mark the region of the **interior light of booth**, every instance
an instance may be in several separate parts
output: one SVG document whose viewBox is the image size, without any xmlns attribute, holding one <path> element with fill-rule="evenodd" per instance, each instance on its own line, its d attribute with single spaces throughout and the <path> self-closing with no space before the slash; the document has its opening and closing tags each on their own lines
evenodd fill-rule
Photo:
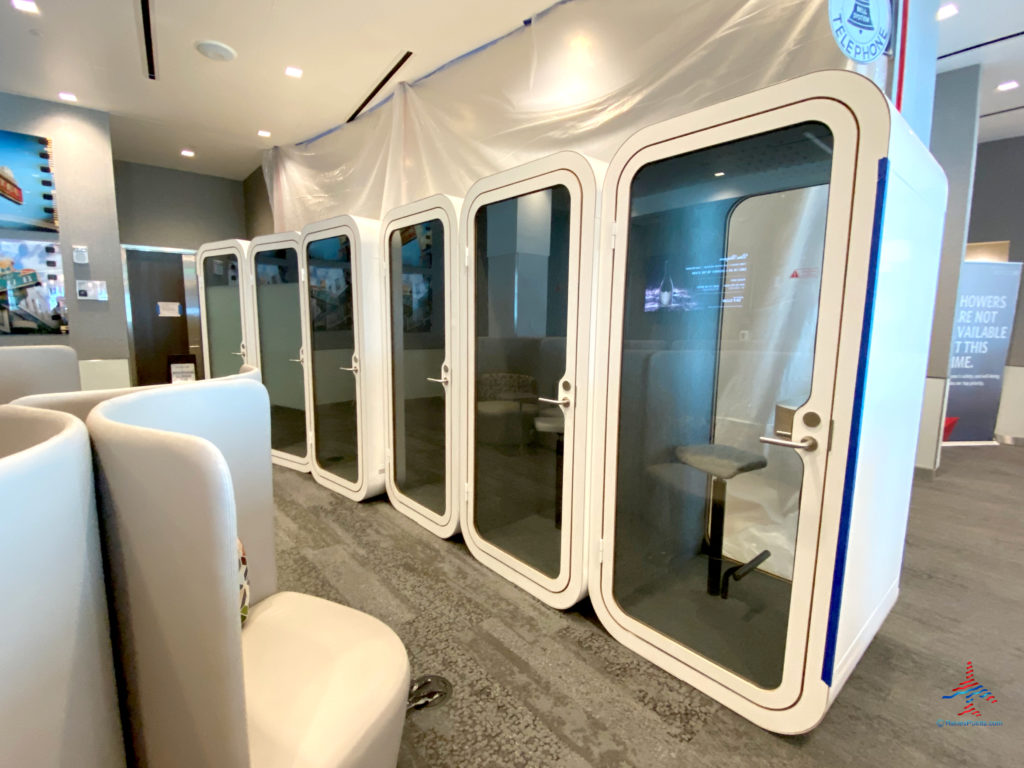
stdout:
<svg viewBox="0 0 1024 768">
<path fill-rule="evenodd" d="M 937 21 L 942 21 L 950 18 L 958 14 L 959 10 L 955 3 L 944 3 L 938 10 L 936 15 Z"/>
<path fill-rule="evenodd" d="M 12 5 L 15 9 L 23 12 L 37 15 L 40 14 L 40 10 L 36 2 L 32 0 L 12 0 Z"/>
<path fill-rule="evenodd" d="M 285 70 L 285 74 L 290 77 L 298 79 L 303 76 L 303 71 L 301 68 L 293 66 L 288 66 Z"/>
<path fill-rule="evenodd" d="M 262 138 L 269 138 L 271 137 L 271 133 L 270 131 L 262 130 L 258 130 L 257 135 Z"/>
<path fill-rule="evenodd" d="M 1013 90 L 1019 88 L 1019 84 L 1016 80 L 1012 80 L 1001 83 L 997 86 L 997 91 L 1004 92 Z"/>
<path fill-rule="evenodd" d="M 714 174 L 715 177 L 722 177 L 726 174 L 722 171 L 719 171 Z"/>
<path fill-rule="evenodd" d="M 185 148 L 181 150 L 181 156 L 188 158 L 191 158 L 195 156 L 194 150 Z"/>
<path fill-rule="evenodd" d="M 61 100 L 73 103 L 79 101 L 76 95 L 69 92 L 61 92 L 57 95 Z"/>
</svg>

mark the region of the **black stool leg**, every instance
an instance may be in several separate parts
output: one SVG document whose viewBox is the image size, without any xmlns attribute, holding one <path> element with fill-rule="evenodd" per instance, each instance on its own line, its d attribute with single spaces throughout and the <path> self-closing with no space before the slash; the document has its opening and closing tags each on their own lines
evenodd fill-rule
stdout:
<svg viewBox="0 0 1024 768">
<path fill-rule="evenodd" d="M 726 481 L 716 477 L 712 477 L 712 493 L 708 550 L 708 570 L 707 591 L 709 595 L 716 596 L 720 594 L 721 586 L 722 562 L 722 552 L 724 533 L 725 499 L 726 493 Z"/>
</svg>

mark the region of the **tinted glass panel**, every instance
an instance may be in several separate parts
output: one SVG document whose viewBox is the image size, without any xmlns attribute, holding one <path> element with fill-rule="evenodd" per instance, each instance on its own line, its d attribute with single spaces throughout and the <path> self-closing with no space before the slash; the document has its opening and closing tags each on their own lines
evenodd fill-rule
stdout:
<svg viewBox="0 0 1024 768">
<path fill-rule="evenodd" d="M 358 482 L 358 448 L 356 371 L 346 370 L 357 366 L 354 351 L 354 324 L 351 243 L 345 235 L 310 242 L 307 247 L 309 283 L 309 301 L 312 348 L 311 353 L 315 433 L 315 454 L 318 465 L 332 474 L 354 483 Z"/>
<path fill-rule="evenodd" d="M 203 258 L 203 269 L 206 330 L 211 376 L 216 377 L 237 374 L 243 364 L 242 347 L 242 327 L 238 262 L 235 255 L 222 255 Z"/>
<path fill-rule="evenodd" d="M 258 252 L 255 257 L 257 306 L 261 373 L 271 401 L 271 426 L 272 448 L 303 458 L 307 454 L 306 443 L 303 367 L 298 362 L 301 346 L 301 329 L 298 256 L 294 248 Z"/>
<path fill-rule="evenodd" d="M 566 371 L 566 335 L 568 304 L 570 192 L 561 185 L 482 207 L 476 214 L 476 264 L 475 307 L 476 314 L 475 411 L 475 525 L 481 537 L 551 578 L 560 572 L 562 492 L 564 468 L 564 420 L 561 407 L 540 402 L 537 397 L 559 399 L 558 386 Z"/>
<path fill-rule="evenodd" d="M 390 238 L 392 349 L 395 483 L 401 493 L 439 515 L 446 513 L 446 390 L 441 380 L 450 378 L 445 363 L 445 234 L 441 220 L 433 220 L 394 231 Z"/>
<path fill-rule="evenodd" d="M 649 626 L 762 687 L 775 689 L 782 679 L 803 471 L 800 450 L 763 444 L 759 437 L 789 437 L 793 413 L 810 395 L 833 139 L 825 125 L 808 123 L 648 164 L 634 176 L 631 189 L 618 445 L 614 597 L 622 609 Z"/>
</svg>

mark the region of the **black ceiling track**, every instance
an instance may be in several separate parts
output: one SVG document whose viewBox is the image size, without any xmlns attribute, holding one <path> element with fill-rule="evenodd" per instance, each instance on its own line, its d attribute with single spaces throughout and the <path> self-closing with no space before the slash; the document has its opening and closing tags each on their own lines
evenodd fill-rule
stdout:
<svg viewBox="0 0 1024 768">
<path fill-rule="evenodd" d="M 157 80 L 156 68 L 150 4 L 149 0 L 140 0 L 141 10 L 141 17 L 144 39 L 146 54 L 148 79 Z"/>
<path fill-rule="evenodd" d="M 391 79 L 413 54 L 411 51 L 406 51 L 388 73 L 379 82 L 359 106 L 345 122 L 350 123 L 355 120 L 362 111 Z"/>
<path fill-rule="evenodd" d="M 1018 111 L 1024 109 L 1024 106 L 1018 106 L 997 111 L 985 114 L 980 115 L 979 119 L 984 118 L 995 116 L 1006 113 Z"/>
<path fill-rule="evenodd" d="M 938 59 L 941 60 L 945 59 L 1001 42 L 1019 37 L 1024 36 L 1024 31 L 1020 31 L 980 43 L 939 56 Z"/>
</svg>

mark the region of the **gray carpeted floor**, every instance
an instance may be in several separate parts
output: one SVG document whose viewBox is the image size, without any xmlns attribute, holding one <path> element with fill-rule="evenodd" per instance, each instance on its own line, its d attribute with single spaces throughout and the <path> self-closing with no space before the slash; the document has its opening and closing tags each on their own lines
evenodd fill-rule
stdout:
<svg viewBox="0 0 1024 768">
<path fill-rule="evenodd" d="M 751 768 L 755 766 L 1021 766 L 1020 729 L 1024 727 L 1024 447 L 947 449 L 938 479 L 916 483 L 900 600 L 821 726 L 801 737 L 780 737 L 761 730 L 620 646 L 600 627 L 587 601 L 566 614 L 551 610 L 476 562 L 461 541 L 441 541 L 391 508 L 385 500 L 355 505 L 320 487 L 308 476 L 276 468 L 280 586 L 340 601 L 373 614 L 393 627 L 408 647 L 414 675 L 430 672 L 447 676 L 456 685 L 453 701 L 435 709 L 411 713 L 407 721 L 399 765 L 409 768 L 492 766 L 694 766 Z M 980 706 L 986 719 L 1004 721 L 1001 727 L 936 727 L 937 719 L 956 719 L 957 705 L 940 698 L 963 680 L 967 660 L 999 702 Z"/>
</svg>

